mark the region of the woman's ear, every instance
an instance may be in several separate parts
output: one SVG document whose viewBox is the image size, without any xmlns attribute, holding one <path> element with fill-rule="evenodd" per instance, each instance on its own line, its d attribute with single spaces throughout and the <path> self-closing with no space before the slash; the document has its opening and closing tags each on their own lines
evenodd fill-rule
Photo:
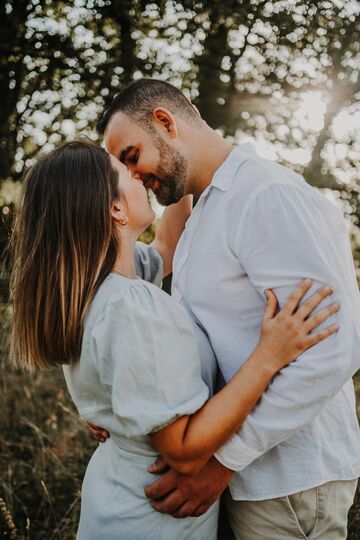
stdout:
<svg viewBox="0 0 360 540">
<path fill-rule="evenodd" d="M 153 121 L 156 126 L 166 131 L 167 135 L 171 138 L 177 138 L 178 132 L 175 118 L 169 110 L 165 108 L 158 107 L 153 110 Z"/>
<path fill-rule="evenodd" d="M 112 219 L 114 220 L 115 224 L 124 227 L 126 226 L 128 221 L 127 210 L 123 202 L 119 199 L 116 199 L 112 204 L 111 211 Z"/>
</svg>

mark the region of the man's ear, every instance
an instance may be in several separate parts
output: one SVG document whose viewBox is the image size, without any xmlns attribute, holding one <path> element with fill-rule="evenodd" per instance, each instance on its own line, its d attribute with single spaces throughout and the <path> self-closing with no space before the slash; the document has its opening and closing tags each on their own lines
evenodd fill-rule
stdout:
<svg viewBox="0 0 360 540">
<path fill-rule="evenodd" d="M 124 226 L 124 223 L 127 223 L 127 210 L 124 204 L 120 199 L 116 199 L 112 204 L 111 208 L 111 212 L 112 218 L 117 225 L 121 225 Z"/>
<path fill-rule="evenodd" d="M 175 118 L 170 111 L 164 108 L 158 107 L 153 111 L 153 120 L 155 125 L 166 131 L 166 134 L 171 138 L 176 138 L 178 134 Z"/>
</svg>

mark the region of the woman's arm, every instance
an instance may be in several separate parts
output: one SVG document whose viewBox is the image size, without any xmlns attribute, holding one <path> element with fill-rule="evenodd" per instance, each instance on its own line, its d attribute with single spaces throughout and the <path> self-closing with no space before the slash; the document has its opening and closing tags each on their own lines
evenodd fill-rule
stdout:
<svg viewBox="0 0 360 540">
<path fill-rule="evenodd" d="M 163 260 L 164 266 L 164 277 L 171 273 L 173 257 L 177 243 L 183 231 L 186 222 L 192 211 L 192 195 L 187 195 L 181 199 L 178 203 L 171 205 L 165 209 L 157 227 L 154 241 L 150 245 L 156 249 L 160 254 Z"/>
<path fill-rule="evenodd" d="M 311 280 L 307 280 L 299 285 L 288 299 L 283 309 L 276 316 L 277 300 L 272 292 L 268 292 L 268 301 L 263 322 L 261 336 L 257 347 L 227 385 L 194 414 L 181 417 L 170 425 L 150 435 L 154 445 L 172 468 L 183 474 L 197 474 L 213 454 L 217 450 L 238 430 L 276 373 L 310 347 L 336 332 L 338 328 L 335 324 L 320 332 L 309 333 L 340 308 L 334 303 L 311 317 L 309 316 L 322 300 L 332 292 L 330 288 L 322 288 L 298 308 L 299 302 L 311 286 Z"/>
</svg>

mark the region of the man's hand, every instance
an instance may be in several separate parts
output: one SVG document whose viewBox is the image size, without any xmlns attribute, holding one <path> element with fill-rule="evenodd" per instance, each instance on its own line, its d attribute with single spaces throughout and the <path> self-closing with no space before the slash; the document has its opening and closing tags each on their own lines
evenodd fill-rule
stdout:
<svg viewBox="0 0 360 540">
<path fill-rule="evenodd" d="M 110 433 L 104 429 L 93 424 L 89 422 L 86 422 L 88 428 L 94 437 L 98 442 L 105 442 L 107 438 L 111 437 L 110 436 Z"/>
<path fill-rule="evenodd" d="M 225 467 L 213 457 L 197 475 L 189 476 L 182 475 L 171 469 L 164 473 L 162 477 L 149 486 L 145 488 L 145 494 L 152 500 L 151 504 L 153 508 L 159 512 L 169 514 L 176 518 L 197 517 L 205 513 L 209 508 L 217 500 L 228 485 L 234 473 L 235 472 Z M 164 469 L 164 462 L 160 459 L 148 469 L 153 473 L 161 473 Z"/>
</svg>

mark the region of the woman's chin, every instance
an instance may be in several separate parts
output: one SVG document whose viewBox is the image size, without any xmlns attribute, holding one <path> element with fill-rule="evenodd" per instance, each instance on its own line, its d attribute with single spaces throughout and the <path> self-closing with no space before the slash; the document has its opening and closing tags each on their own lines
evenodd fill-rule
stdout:
<svg viewBox="0 0 360 540">
<path fill-rule="evenodd" d="M 155 211 L 151 209 L 152 210 L 149 216 L 149 219 L 141 225 L 141 231 L 139 226 L 139 236 L 147 230 L 154 221 L 156 219 L 156 215 Z"/>
<path fill-rule="evenodd" d="M 155 220 L 157 216 L 156 217 L 156 213 L 153 208 L 149 205 L 149 216 L 147 222 L 147 226 L 146 224 L 145 229 L 147 229 Z"/>
</svg>

